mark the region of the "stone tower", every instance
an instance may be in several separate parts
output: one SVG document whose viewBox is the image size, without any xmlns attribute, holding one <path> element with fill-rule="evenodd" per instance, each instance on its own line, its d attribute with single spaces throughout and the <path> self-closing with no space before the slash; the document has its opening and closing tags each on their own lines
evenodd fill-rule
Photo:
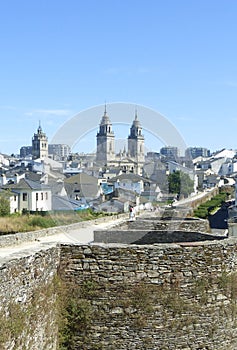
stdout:
<svg viewBox="0 0 237 350">
<path fill-rule="evenodd" d="M 144 148 L 144 137 L 142 133 L 142 128 L 139 121 L 137 117 L 137 110 L 135 113 L 135 118 L 132 125 L 130 129 L 130 134 L 128 137 L 128 155 L 132 158 L 138 163 L 142 163 L 145 161 Z"/>
<path fill-rule="evenodd" d="M 96 160 L 105 164 L 106 164 L 110 161 L 113 161 L 115 157 L 114 137 L 114 133 L 112 130 L 112 125 L 106 110 L 106 104 L 105 107 L 104 114 L 102 117 L 98 132 L 96 137 L 97 139 L 97 147 Z"/>
<path fill-rule="evenodd" d="M 35 133 L 32 139 L 32 155 L 33 159 L 37 159 L 39 158 L 43 159 L 47 157 L 48 157 L 48 139 L 46 135 L 42 130 L 40 123 L 39 122 L 39 126 L 37 130 L 37 133 Z"/>
</svg>

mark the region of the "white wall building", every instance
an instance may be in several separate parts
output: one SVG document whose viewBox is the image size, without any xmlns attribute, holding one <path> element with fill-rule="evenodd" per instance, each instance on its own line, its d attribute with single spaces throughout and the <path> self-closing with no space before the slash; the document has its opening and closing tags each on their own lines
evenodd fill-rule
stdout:
<svg viewBox="0 0 237 350">
<path fill-rule="evenodd" d="M 235 161 L 228 161 L 230 162 L 223 163 L 221 166 L 219 173 L 219 175 L 230 175 L 237 172 L 237 162 Z"/>
<path fill-rule="evenodd" d="M 144 185 L 145 181 L 148 181 L 149 183 L 149 180 L 144 179 L 138 175 L 132 174 L 122 174 L 107 181 L 113 184 L 115 190 L 117 189 L 121 189 L 125 190 L 132 191 L 140 195 L 144 190 Z"/>
<path fill-rule="evenodd" d="M 18 184 L 14 184 L 9 187 L 15 197 L 13 201 L 16 202 L 17 200 L 17 212 L 21 212 L 25 210 L 30 211 L 48 211 L 52 210 L 52 199 L 51 190 L 48 186 L 26 179 L 21 179 Z M 14 204 L 12 204 L 12 207 L 14 207 Z"/>
</svg>

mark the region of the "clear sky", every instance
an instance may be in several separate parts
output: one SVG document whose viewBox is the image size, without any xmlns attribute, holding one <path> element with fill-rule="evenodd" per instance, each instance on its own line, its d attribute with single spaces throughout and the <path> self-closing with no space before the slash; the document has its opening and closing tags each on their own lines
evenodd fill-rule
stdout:
<svg viewBox="0 0 237 350">
<path fill-rule="evenodd" d="M 224 148 L 237 148 L 236 134 L 237 118 L 237 0 L 64 0 L 43 0 L 39 1 L 25 0 L 2 1 L 0 3 L 0 121 L 0 153 L 18 153 L 21 145 L 30 145 L 32 136 L 37 129 L 39 119 L 50 140 L 62 125 L 80 111 L 107 102 L 122 102 L 145 106 L 157 111 L 166 117 L 178 130 L 188 146 L 202 146 L 214 150 Z M 102 116 L 98 114 L 98 124 Z M 78 151 L 86 151 L 86 147 Z"/>
</svg>

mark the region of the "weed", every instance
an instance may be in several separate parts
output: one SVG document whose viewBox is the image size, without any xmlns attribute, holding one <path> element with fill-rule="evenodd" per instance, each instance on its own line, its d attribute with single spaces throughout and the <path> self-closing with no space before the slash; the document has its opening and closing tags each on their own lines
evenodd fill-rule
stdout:
<svg viewBox="0 0 237 350">
<path fill-rule="evenodd" d="M 33 214 L 34 213 L 27 213 L 27 215 L 14 214 L 4 217 L 0 215 L 0 235 L 12 233 L 33 231 L 38 229 L 66 225 L 83 221 L 92 220 L 109 214 L 102 213 L 95 213 L 91 210 L 83 210 L 79 212 L 54 212 L 50 213 L 46 212 L 41 212 Z"/>
</svg>

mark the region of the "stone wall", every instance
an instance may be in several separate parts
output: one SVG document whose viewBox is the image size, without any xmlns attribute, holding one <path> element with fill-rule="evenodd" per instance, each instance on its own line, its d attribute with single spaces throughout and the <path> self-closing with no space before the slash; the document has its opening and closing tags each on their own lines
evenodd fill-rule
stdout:
<svg viewBox="0 0 237 350">
<path fill-rule="evenodd" d="M 188 242 L 207 241 L 213 240 L 226 239 L 226 236 L 215 234 L 211 234 L 194 231 L 185 231 L 177 230 L 173 231 L 161 230 L 155 230 L 151 231 L 147 230 L 118 230 L 115 229 L 111 230 L 102 230 L 94 231 L 94 243 L 106 243 L 135 244 L 146 244 L 167 243 Z"/>
<path fill-rule="evenodd" d="M 189 208 L 193 208 L 193 209 L 197 208 L 200 204 L 204 203 L 208 200 L 209 200 L 214 196 L 215 196 L 220 193 L 219 192 L 220 188 L 217 187 L 206 190 L 205 192 L 200 192 L 198 196 L 196 196 L 193 198 L 191 197 L 186 200 L 182 201 L 182 200 L 177 202 L 172 205 L 175 207 L 181 206 L 180 205 L 182 202 L 183 204 L 183 205 Z"/>
<path fill-rule="evenodd" d="M 180 349 L 185 350 L 190 349 L 235 350 L 237 346 L 237 329 L 236 325 L 237 303 L 237 279 L 236 275 L 237 261 L 237 242 L 234 238 L 218 242 L 194 243 L 135 246 L 115 245 L 85 245 L 81 246 L 61 245 L 61 252 L 60 276 L 63 280 L 69 293 L 77 296 L 77 300 L 81 298 L 79 303 L 80 317 L 76 316 L 77 320 L 82 319 L 86 325 L 86 329 L 78 325 L 77 331 L 71 337 L 72 344 L 70 349 L 85 349 L 108 349 L 113 350 L 138 349 L 157 350 Z M 85 318 L 85 308 L 89 317 Z"/>
<path fill-rule="evenodd" d="M 237 346 L 237 329 L 236 325 L 237 305 L 237 238 L 229 238 L 221 241 L 169 244 L 143 245 L 76 245 L 46 246 L 34 251 L 28 251 L 9 259 L 0 258 L 0 350 L 58 350 L 58 327 L 60 323 L 60 333 L 64 349 L 105 350 L 145 349 L 150 350 L 192 350 L 196 349 L 223 350 L 235 350 Z M 67 316 L 70 322 L 58 323 L 62 311 L 61 318 Z"/>
<path fill-rule="evenodd" d="M 133 243 L 140 239 L 149 233 L 153 232 L 157 232 L 157 243 L 159 243 L 159 234 L 162 236 L 160 243 L 186 241 L 184 240 L 190 241 L 210 239 L 215 239 L 208 233 L 210 230 L 208 220 L 194 219 L 182 219 L 162 220 L 156 217 L 151 217 L 147 218 L 139 218 L 135 221 L 129 221 L 125 222 L 118 227 L 116 226 L 108 230 L 94 230 L 94 242 L 101 243 L 123 243 L 128 244 Z"/>
<path fill-rule="evenodd" d="M 58 320 L 56 309 L 57 309 L 57 270 L 59 265 L 59 248 L 53 247 L 35 252 L 22 254 L 0 264 L 0 320 L 1 324 L 0 331 L 0 349 L 5 350 L 57 350 L 58 328 L 57 322 Z"/>
<path fill-rule="evenodd" d="M 137 220 L 133 222 L 128 222 L 128 227 L 127 225 L 128 230 L 130 228 L 135 229 L 140 226 L 140 227 L 159 230 L 166 230 L 171 231 L 178 230 L 191 231 L 206 232 L 210 232 L 210 228 L 208 220 L 196 219 L 187 218 L 179 220 L 174 218 L 171 220 L 160 220 L 154 217 L 152 217 L 148 219 L 137 218 Z"/>
<path fill-rule="evenodd" d="M 71 230 L 75 230 L 86 227 L 90 225 L 103 223 L 106 222 L 112 222 L 119 218 L 124 219 L 122 218 L 127 218 L 127 214 L 118 214 L 120 215 L 102 217 L 94 220 L 80 222 L 69 225 L 53 227 L 29 232 L 23 232 L 12 234 L 0 235 L 0 248 L 10 246 L 17 245 L 21 244 L 25 242 L 37 241 L 39 239 L 43 237 L 50 236 L 62 233 L 69 234 Z"/>
</svg>

